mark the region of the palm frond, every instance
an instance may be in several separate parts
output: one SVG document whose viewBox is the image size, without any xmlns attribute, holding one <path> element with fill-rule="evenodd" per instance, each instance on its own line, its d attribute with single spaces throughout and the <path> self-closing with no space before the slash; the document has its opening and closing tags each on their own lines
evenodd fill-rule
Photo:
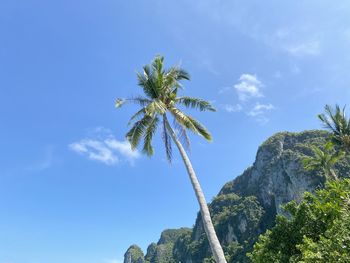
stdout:
<svg viewBox="0 0 350 263">
<path fill-rule="evenodd" d="M 205 138 L 207 140 L 211 142 L 212 138 L 210 134 L 204 126 L 193 118 L 185 114 L 180 110 L 174 107 L 170 108 L 170 111 L 177 122 L 183 126 L 187 128 L 193 132 Z"/>
<path fill-rule="evenodd" d="M 172 67 L 168 70 L 168 74 L 172 76 L 176 81 L 185 80 L 190 80 L 190 74 L 185 70 L 179 67 Z"/>
<path fill-rule="evenodd" d="M 159 55 L 157 55 L 154 59 L 152 63 L 152 67 L 156 72 L 161 73 L 163 71 L 163 67 L 164 57 Z"/>
<path fill-rule="evenodd" d="M 330 165 L 333 166 L 341 159 L 345 156 L 345 152 L 341 151 L 338 152 L 331 156 L 331 157 L 328 162 L 329 162 Z"/>
<path fill-rule="evenodd" d="M 171 67 L 164 75 L 164 82 L 163 80 L 164 87 L 167 91 L 168 92 L 173 92 L 174 90 L 175 89 L 182 88 L 182 86 L 180 82 L 182 80 L 190 80 L 190 75 L 184 70 L 178 67 Z"/>
<path fill-rule="evenodd" d="M 167 121 L 165 117 L 163 115 L 163 121 L 162 138 L 164 143 L 165 149 L 167 159 L 171 164 L 172 158 L 172 147 L 171 138 L 166 127 L 166 121 Z"/>
<path fill-rule="evenodd" d="M 125 99 L 121 98 L 117 98 L 115 102 L 115 107 L 118 108 L 122 107 L 126 101 Z"/>
<path fill-rule="evenodd" d="M 325 113 L 317 115 L 322 122 L 325 128 L 329 130 L 333 133 L 332 138 L 333 142 L 340 146 L 347 152 L 350 152 L 350 119 L 347 119 L 345 112 L 345 106 L 341 109 L 339 105 L 336 105 L 334 109 L 329 105 L 325 105 Z"/>
<path fill-rule="evenodd" d="M 130 142 L 132 150 L 133 149 L 135 149 L 138 145 L 140 141 L 140 140 L 145 133 L 147 128 L 150 124 L 153 118 L 151 116 L 147 115 L 145 115 L 142 119 L 136 122 L 126 135 L 126 139 Z"/>
<path fill-rule="evenodd" d="M 329 105 L 326 105 L 325 108 L 325 113 L 321 114 L 318 115 L 318 117 L 323 123 L 324 127 L 332 132 L 337 135 L 340 135 L 341 131 L 341 122 L 339 122 L 341 113 L 340 110 L 340 108 L 337 104 L 334 112 L 333 108 Z"/>
<path fill-rule="evenodd" d="M 147 65 L 143 67 L 143 74 L 139 73 L 137 73 L 138 83 L 139 86 L 142 87 L 144 92 L 146 96 L 152 99 L 157 98 L 158 96 L 157 87 L 156 89 L 156 84 L 154 81 L 154 74 L 151 69 L 148 65 Z"/>
<path fill-rule="evenodd" d="M 163 88 L 163 75 L 164 77 L 163 65 L 164 57 L 160 56 L 156 56 L 156 57 L 152 63 L 152 66 L 154 74 L 154 82 L 156 83 L 155 88 L 156 86 L 156 91 L 158 94 L 159 97 L 159 94 Z"/>
<path fill-rule="evenodd" d="M 318 161 L 314 160 L 316 159 L 312 157 L 306 157 L 301 161 L 303 161 L 303 165 L 304 169 L 308 171 L 317 170 L 320 168 L 319 165 Z"/>
<path fill-rule="evenodd" d="M 129 126 L 130 125 L 137 119 L 142 116 L 146 113 L 145 110 L 145 108 L 143 108 L 141 109 L 134 114 L 130 119 L 127 125 Z"/>
<path fill-rule="evenodd" d="M 179 139 L 182 144 L 183 144 L 186 150 L 190 151 L 191 147 L 190 141 L 186 130 L 185 127 L 184 127 L 174 119 L 174 122 L 173 122 L 175 129 L 177 132 L 178 139 Z"/>
<path fill-rule="evenodd" d="M 198 132 L 198 134 L 205 138 L 206 140 L 211 141 L 212 141 L 212 137 L 208 130 L 199 122 L 191 117 L 189 117 L 191 121 L 196 128 Z"/>
<path fill-rule="evenodd" d="M 316 170 L 323 171 L 324 175 L 335 180 L 337 180 L 337 178 L 336 174 L 333 169 L 334 165 L 344 156 L 344 152 L 340 151 L 335 151 L 334 146 L 332 142 L 327 142 L 323 147 L 322 149 L 312 145 L 311 148 L 314 154 L 314 156 L 305 157 L 303 160 L 303 164 L 305 169 L 308 170 Z"/>
<path fill-rule="evenodd" d="M 202 99 L 190 97 L 180 97 L 176 99 L 176 103 L 182 104 L 183 105 L 188 108 L 191 108 L 198 109 L 201 111 L 205 111 L 207 110 L 215 112 L 216 110 L 210 103 Z"/>
<path fill-rule="evenodd" d="M 159 120 L 159 119 L 156 115 L 149 124 L 145 132 L 144 139 L 143 153 L 148 154 L 146 155 L 151 156 L 154 154 L 154 150 L 152 144 L 152 140 L 154 135 L 156 131 Z"/>
<path fill-rule="evenodd" d="M 146 114 L 150 115 L 154 114 L 158 114 L 163 115 L 166 111 L 166 105 L 160 100 L 153 100 L 150 104 L 149 103 L 145 109 L 146 113 Z"/>
<path fill-rule="evenodd" d="M 149 99 L 141 96 L 136 96 L 138 97 L 128 98 L 117 98 L 115 103 L 115 107 L 118 108 L 122 107 L 125 103 L 132 103 L 140 105 L 142 108 L 153 101 Z"/>
<path fill-rule="evenodd" d="M 184 113 L 180 110 L 174 107 L 172 107 L 169 109 L 174 118 L 179 124 L 196 133 L 198 133 L 195 126 L 193 124 L 186 114 Z"/>
</svg>

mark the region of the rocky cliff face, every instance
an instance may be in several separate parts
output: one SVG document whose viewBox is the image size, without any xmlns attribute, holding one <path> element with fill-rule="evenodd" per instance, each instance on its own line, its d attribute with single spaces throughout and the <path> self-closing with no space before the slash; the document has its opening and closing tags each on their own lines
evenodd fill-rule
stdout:
<svg viewBox="0 0 350 263">
<path fill-rule="evenodd" d="M 163 262 L 172 263 L 176 263 L 176 262 L 173 256 L 173 252 L 174 244 L 178 239 L 181 236 L 192 232 L 191 229 L 187 228 L 182 228 L 178 229 L 172 229 L 164 230 L 161 234 L 161 236 L 157 244 L 156 243 L 152 243 L 152 244 L 148 246 L 147 253 L 145 257 L 146 263 L 159 263 Z"/>
<path fill-rule="evenodd" d="M 232 181 L 225 184 L 217 196 L 210 205 L 213 222 L 229 262 L 249 262 L 245 254 L 250 251 L 259 234 L 260 234 L 273 225 L 276 214 L 282 212 L 281 205 L 294 199 L 299 200 L 305 191 L 313 191 L 316 187 L 324 185 L 325 178 L 317 172 L 306 172 L 303 168 L 301 160 L 306 156 L 312 155 L 311 145 L 322 146 L 330 135 L 323 131 L 306 131 L 301 133 L 279 133 L 271 137 L 259 147 L 254 164 Z M 188 230 L 178 234 L 176 238 L 173 238 L 167 247 L 166 258 L 147 257 L 147 255 L 155 254 L 148 251 L 146 257 L 149 263 L 169 263 L 173 262 L 192 263 L 212 262 L 210 249 L 204 231 L 200 215 L 199 213 L 192 231 Z M 348 161 L 344 161 L 335 168 L 340 176 L 349 176 L 350 167 Z M 164 244 L 155 244 L 149 247 L 150 251 L 164 250 Z M 165 251 L 156 253 L 160 255 Z"/>
<path fill-rule="evenodd" d="M 145 262 L 144 257 L 144 255 L 141 249 L 141 248 L 136 245 L 131 245 L 133 246 L 130 246 L 124 255 L 124 263 L 143 263 Z"/>
</svg>

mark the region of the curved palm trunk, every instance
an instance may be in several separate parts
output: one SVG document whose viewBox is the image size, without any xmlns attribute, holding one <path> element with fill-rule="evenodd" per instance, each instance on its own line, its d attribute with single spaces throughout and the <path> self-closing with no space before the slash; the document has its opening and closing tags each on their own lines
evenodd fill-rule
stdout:
<svg viewBox="0 0 350 263">
<path fill-rule="evenodd" d="M 217 263 L 227 263 L 225 258 L 224 253 L 216 234 L 211 218 L 207 203 L 196 175 L 188 156 L 181 143 L 178 139 L 175 133 L 170 125 L 167 120 L 166 116 L 164 116 L 165 125 L 171 136 L 173 140 L 177 146 L 184 162 L 189 176 L 194 190 L 200 207 L 200 210 L 205 231 L 208 238 L 209 242 L 214 258 Z"/>
</svg>

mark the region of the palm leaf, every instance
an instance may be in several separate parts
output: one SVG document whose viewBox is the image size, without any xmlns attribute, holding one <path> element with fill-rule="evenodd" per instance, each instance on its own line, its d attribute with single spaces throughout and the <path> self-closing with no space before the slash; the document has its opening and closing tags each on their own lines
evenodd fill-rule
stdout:
<svg viewBox="0 0 350 263">
<path fill-rule="evenodd" d="M 154 150 L 152 144 L 152 140 L 154 135 L 157 128 L 157 125 L 159 121 L 159 119 L 156 115 L 149 124 L 145 132 L 144 139 L 143 153 L 148 154 L 146 155 L 151 156 L 154 154 Z"/>
<path fill-rule="evenodd" d="M 185 80 L 190 80 L 190 74 L 185 70 L 179 67 L 171 67 L 168 72 L 168 73 L 172 75 L 172 76 L 176 81 Z"/>
<path fill-rule="evenodd" d="M 167 159 L 171 164 L 172 158 L 172 149 L 171 138 L 167 130 L 166 125 L 166 121 L 167 121 L 165 117 L 163 115 L 163 121 L 162 138 L 164 143 L 166 154 Z"/>
<path fill-rule="evenodd" d="M 147 128 L 150 124 L 153 118 L 151 116 L 147 115 L 145 115 L 142 119 L 136 122 L 126 135 L 127 140 L 130 142 L 132 149 L 135 149 L 138 145 L 140 141 L 140 140 L 145 133 Z"/>
<path fill-rule="evenodd" d="M 163 115 L 166 111 L 166 105 L 160 100 L 153 100 L 150 104 L 149 103 L 145 109 L 146 114 L 150 115 L 154 114 L 158 114 Z"/>
<path fill-rule="evenodd" d="M 196 133 L 198 133 L 198 132 L 188 116 L 178 109 L 174 107 L 172 107 L 169 109 L 174 118 L 179 124 Z"/>
<path fill-rule="evenodd" d="M 195 133 L 205 138 L 207 140 L 211 142 L 212 138 L 210 134 L 204 126 L 193 118 L 185 114 L 181 111 L 178 109 L 174 107 L 173 107 L 169 109 L 171 110 L 170 111 L 174 117 L 177 122 L 190 130 Z"/>
<path fill-rule="evenodd" d="M 188 116 L 189 118 L 192 122 L 198 132 L 198 134 L 205 138 L 206 140 L 211 141 L 212 141 L 212 137 L 208 130 L 204 127 L 201 123 L 189 116 Z"/>
<path fill-rule="evenodd" d="M 134 122 L 133 121 L 141 116 L 142 116 L 146 113 L 145 108 L 143 108 L 141 109 L 132 116 L 129 121 L 127 125 L 129 126 L 130 125 Z"/>
<path fill-rule="evenodd" d="M 154 75 L 154 82 L 157 84 L 154 86 L 156 89 L 156 93 L 158 94 L 158 98 L 160 93 L 163 88 L 163 75 L 164 77 L 163 65 L 164 57 L 160 56 L 157 56 L 152 63 L 153 73 L 154 71 L 153 77 Z"/>
<path fill-rule="evenodd" d="M 190 75 L 184 70 L 180 68 L 176 67 L 171 67 L 164 75 L 164 82 L 163 80 L 164 85 L 164 89 L 168 90 L 167 91 L 167 92 L 171 92 L 175 89 L 182 88 L 182 86 L 180 82 L 178 81 L 185 80 L 190 80 Z"/>
<path fill-rule="evenodd" d="M 184 127 L 174 119 L 174 126 L 177 131 L 178 138 L 180 141 L 184 146 L 186 150 L 190 151 L 191 145 L 190 146 L 190 141 L 186 130 L 185 127 Z"/>
<path fill-rule="evenodd" d="M 132 103 L 137 104 L 143 107 L 152 102 L 153 101 L 149 99 L 141 96 L 137 96 L 137 97 L 130 98 L 124 99 L 126 98 L 117 98 L 115 103 L 115 107 L 118 108 L 122 107 L 125 103 Z"/>
<path fill-rule="evenodd" d="M 138 85 L 142 87 L 144 92 L 146 95 L 148 97 L 152 99 L 157 98 L 158 96 L 157 87 L 156 89 L 156 84 L 154 81 L 154 74 L 148 65 L 147 65 L 143 67 L 143 74 L 139 73 L 137 73 L 138 83 Z"/>
<path fill-rule="evenodd" d="M 176 99 L 176 103 L 182 104 L 183 105 L 188 108 L 191 108 L 198 109 L 201 111 L 205 111 L 207 110 L 212 111 L 216 111 L 214 107 L 208 102 L 202 99 L 190 97 L 180 97 Z"/>
</svg>

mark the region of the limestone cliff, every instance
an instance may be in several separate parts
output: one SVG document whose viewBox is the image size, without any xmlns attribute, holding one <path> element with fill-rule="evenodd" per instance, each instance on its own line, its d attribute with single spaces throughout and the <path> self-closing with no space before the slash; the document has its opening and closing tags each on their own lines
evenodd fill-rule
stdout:
<svg viewBox="0 0 350 263">
<path fill-rule="evenodd" d="M 210 205 L 213 221 L 219 238 L 229 262 L 249 262 L 245 254 L 250 251 L 259 234 L 260 234 L 273 225 L 276 214 L 281 212 L 281 205 L 294 199 L 299 200 L 305 191 L 312 191 L 317 187 L 322 187 L 326 179 L 318 172 L 308 172 L 304 170 L 301 160 L 306 156 L 312 155 L 311 145 L 322 146 L 330 134 L 324 131 L 306 131 L 299 133 L 291 133 L 287 132 L 279 133 L 271 137 L 259 147 L 254 164 L 232 181 L 225 184 L 217 196 Z M 193 230 L 188 230 L 178 234 L 176 238 L 172 239 L 165 249 L 163 244 L 154 244 L 149 247 L 146 257 L 149 263 L 169 263 L 173 262 L 192 263 L 212 262 L 210 249 L 204 232 L 200 214 L 198 214 Z M 348 159 L 337 165 L 338 176 L 348 177 L 350 169 Z M 167 254 L 167 257 L 147 257 L 150 254 Z"/>
<path fill-rule="evenodd" d="M 124 263 L 143 263 L 145 262 L 144 257 L 144 255 L 141 249 L 141 248 L 136 245 L 131 245 L 133 246 L 130 246 L 124 255 Z"/>
</svg>

